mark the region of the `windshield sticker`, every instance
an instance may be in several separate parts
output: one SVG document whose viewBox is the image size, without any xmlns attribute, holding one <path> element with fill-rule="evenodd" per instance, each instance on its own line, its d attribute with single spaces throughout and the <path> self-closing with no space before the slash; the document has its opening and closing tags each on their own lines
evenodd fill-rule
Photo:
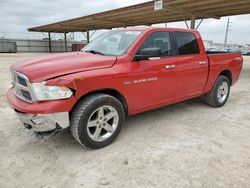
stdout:
<svg viewBox="0 0 250 188">
<path fill-rule="evenodd" d="M 133 35 L 138 35 L 142 33 L 139 31 L 128 31 L 124 34 Z"/>
</svg>

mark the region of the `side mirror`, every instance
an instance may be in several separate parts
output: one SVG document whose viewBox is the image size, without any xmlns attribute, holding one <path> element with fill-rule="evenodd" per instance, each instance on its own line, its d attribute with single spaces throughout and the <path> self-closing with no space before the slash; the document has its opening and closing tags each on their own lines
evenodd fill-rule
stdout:
<svg viewBox="0 0 250 188">
<path fill-rule="evenodd" d="M 152 48 L 146 48 L 142 50 L 141 49 L 141 54 L 139 55 L 135 55 L 133 59 L 133 61 L 148 60 L 150 58 L 161 57 L 161 49 L 159 48 L 154 47 Z"/>
</svg>

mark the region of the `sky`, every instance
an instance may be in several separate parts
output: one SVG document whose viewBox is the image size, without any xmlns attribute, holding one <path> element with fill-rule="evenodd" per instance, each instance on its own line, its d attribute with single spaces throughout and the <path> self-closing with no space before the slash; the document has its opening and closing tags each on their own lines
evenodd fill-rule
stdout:
<svg viewBox="0 0 250 188">
<path fill-rule="evenodd" d="M 0 0 L 0 37 L 11 38 L 41 38 L 46 37 L 40 33 L 28 32 L 27 28 L 38 26 L 76 17 L 82 16 L 113 9 L 135 4 L 148 1 L 146 0 L 71 0 L 31 0 Z M 235 16 L 230 17 L 231 26 L 228 38 L 228 43 L 243 44 L 250 44 L 250 14 L 247 15 Z M 212 40 L 215 42 L 223 43 L 224 41 L 227 21 L 227 17 L 224 17 L 219 20 L 211 19 L 204 20 L 198 29 L 200 32 L 204 40 Z M 168 23 L 167 26 L 170 27 L 186 28 L 185 22 L 178 22 L 176 23 Z M 79 33 L 75 35 L 75 39 L 81 40 L 84 36 Z M 94 36 L 97 36 L 105 31 L 100 31 Z M 56 35 L 57 39 L 61 37 L 60 35 Z M 164 25 L 156 25 L 160 27 Z"/>
</svg>

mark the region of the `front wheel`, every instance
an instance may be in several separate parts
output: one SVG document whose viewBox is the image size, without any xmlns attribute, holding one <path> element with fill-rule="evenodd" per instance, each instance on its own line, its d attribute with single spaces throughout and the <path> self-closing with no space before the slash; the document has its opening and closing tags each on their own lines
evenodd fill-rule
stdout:
<svg viewBox="0 0 250 188">
<path fill-rule="evenodd" d="M 221 107 L 227 102 L 230 92 L 230 81 L 226 76 L 222 75 L 220 76 L 219 76 L 214 85 L 212 89 L 206 96 L 206 103 L 211 106 L 216 107 Z"/>
<path fill-rule="evenodd" d="M 118 135 L 122 127 L 125 116 L 124 108 L 119 100 L 109 95 L 103 94 L 94 94 L 86 98 L 79 102 L 73 111 L 71 117 L 71 125 L 70 129 L 73 136 L 79 143 L 93 149 L 104 147 L 110 144 Z"/>
</svg>

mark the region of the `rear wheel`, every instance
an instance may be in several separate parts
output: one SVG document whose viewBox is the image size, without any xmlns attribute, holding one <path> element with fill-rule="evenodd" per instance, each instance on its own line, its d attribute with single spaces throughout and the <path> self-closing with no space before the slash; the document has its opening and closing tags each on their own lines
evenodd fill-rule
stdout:
<svg viewBox="0 0 250 188">
<path fill-rule="evenodd" d="M 216 81 L 212 89 L 206 96 L 206 103 L 211 106 L 216 107 L 220 107 L 224 105 L 227 101 L 230 93 L 230 81 L 226 76 L 222 75 L 220 75 Z"/>
<path fill-rule="evenodd" d="M 124 108 L 119 100 L 109 95 L 103 94 L 94 94 L 89 96 L 78 103 L 78 104 L 73 111 L 71 117 L 71 132 L 74 138 L 81 144 L 94 149 L 104 147 L 110 144 L 118 135 L 122 127 L 125 116 Z"/>
</svg>

